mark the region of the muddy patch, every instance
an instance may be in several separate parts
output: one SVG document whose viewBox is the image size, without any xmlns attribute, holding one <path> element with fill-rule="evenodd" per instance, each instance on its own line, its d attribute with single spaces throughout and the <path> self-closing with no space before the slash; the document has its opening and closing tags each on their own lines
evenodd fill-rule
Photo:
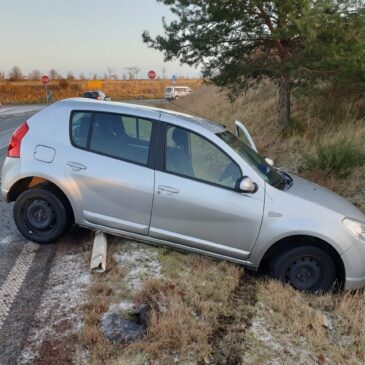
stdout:
<svg viewBox="0 0 365 365">
<path fill-rule="evenodd" d="M 217 329 L 213 335 L 211 342 L 213 351 L 211 363 L 218 365 L 234 365 L 241 364 L 245 352 L 246 332 L 251 326 L 253 318 L 255 314 L 255 305 L 257 301 L 256 293 L 257 289 L 257 280 L 243 271 L 240 278 L 239 284 L 232 293 L 229 298 L 227 307 L 224 313 L 218 319 L 218 325 Z"/>
</svg>

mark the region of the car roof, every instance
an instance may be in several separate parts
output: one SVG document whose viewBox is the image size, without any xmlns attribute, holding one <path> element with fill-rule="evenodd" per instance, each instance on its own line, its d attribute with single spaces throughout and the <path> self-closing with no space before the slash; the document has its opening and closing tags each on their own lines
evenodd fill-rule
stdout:
<svg viewBox="0 0 365 365">
<path fill-rule="evenodd" d="M 67 108 L 71 110 L 84 110 L 99 111 L 130 114 L 134 115 L 142 112 L 145 117 L 149 117 L 152 119 L 156 119 L 156 114 L 164 115 L 165 119 L 174 120 L 175 118 L 179 120 L 181 126 L 185 126 L 186 128 L 193 127 L 203 128 L 210 131 L 215 134 L 226 130 L 226 128 L 220 124 L 208 119 L 177 112 L 159 108 L 136 104 L 111 101 L 96 101 L 92 99 L 80 98 L 68 98 L 55 103 L 49 108 L 59 108 L 57 107 Z"/>
</svg>

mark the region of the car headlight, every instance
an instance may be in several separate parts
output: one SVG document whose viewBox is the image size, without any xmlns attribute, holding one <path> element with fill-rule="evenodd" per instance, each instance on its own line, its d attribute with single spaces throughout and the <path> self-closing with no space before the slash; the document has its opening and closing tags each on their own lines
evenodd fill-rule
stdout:
<svg viewBox="0 0 365 365">
<path fill-rule="evenodd" d="M 342 220 L 343 225 L 355 235 L 356 237 L 361 239 L 365 241 L 365 223 L 349 218 L 346 218 Z"/>
</svg>

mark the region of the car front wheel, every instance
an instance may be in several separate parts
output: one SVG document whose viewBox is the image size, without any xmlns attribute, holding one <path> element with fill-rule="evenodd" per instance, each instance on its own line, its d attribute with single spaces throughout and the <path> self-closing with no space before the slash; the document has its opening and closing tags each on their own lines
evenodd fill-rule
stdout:
<svg viewBox="0 0 365 365">
<path fill-rule="evenodd" d="M 13 213 L 15 222 L 17 227 L 24 237 L 32 241 L 42 244 L 51 243 L 55 241 L 64 234 L 68 227 L 67 210 L 61 199 L 55 194 L 45 189 L 34 188 L 25 191 L 16 200 Z"/>
<path fill-rule="evenodd" d="M 326 251 L 321 248 L 307 245 L 303 245 L 279 253 L 272 258 L 270 268 L 271 276 L 289 284 L 299 290 L 311 292 L 326 292 L 332 289 L 336 281 L 336 269 L 332 258 Z"/>
</svg>

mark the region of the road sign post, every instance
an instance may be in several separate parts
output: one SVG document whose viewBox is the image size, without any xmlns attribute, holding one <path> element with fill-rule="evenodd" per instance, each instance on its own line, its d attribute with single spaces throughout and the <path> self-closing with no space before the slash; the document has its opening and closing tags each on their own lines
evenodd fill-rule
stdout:
<svg viewBox="0 0 365 365">
<path fill-rule="evenodd" d="M 48 88 L 48 84 L 50 81 L 49 77 L 47 75 L 43 75 L 40 80 L 41 80 L 41 81 L 45 86 L 46 99 L 46 103 L 48 104 L 49 98 Z"/>
<path fill-rule="evenodd" d="M 174 86 L 176 83 L 176 76 L 175 73 L 172 77 L 172 82 Z"/>
</svg>

